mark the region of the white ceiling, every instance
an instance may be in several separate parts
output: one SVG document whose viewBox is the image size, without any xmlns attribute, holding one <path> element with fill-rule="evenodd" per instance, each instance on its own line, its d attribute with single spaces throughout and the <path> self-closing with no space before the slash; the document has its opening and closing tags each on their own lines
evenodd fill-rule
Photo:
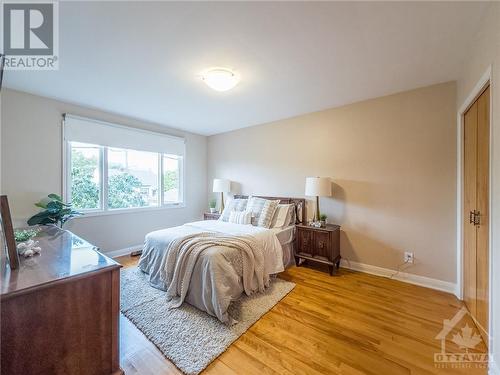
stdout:
<svg viewBox="0 0 500 375">
<path fill-rule="evenodd" d="M 7 87 L 55 98 L 202 134 L 208 135 L 276 120 L 435 83 L 457 79 L 466 48 L 488 6 L 483 3 L 446 2 L 396 3 L 365 3 L 235 2 L 231 3 L 113 2 L 61 2 L 60 7 L 60 70 L 50 72 L 6 72 L 4 79 Z M 210 66 L 233 67 L 243 78 L 235 89 L 222 93 L 211 90 L 197 77 L 198 73 Z"/>
</svg>

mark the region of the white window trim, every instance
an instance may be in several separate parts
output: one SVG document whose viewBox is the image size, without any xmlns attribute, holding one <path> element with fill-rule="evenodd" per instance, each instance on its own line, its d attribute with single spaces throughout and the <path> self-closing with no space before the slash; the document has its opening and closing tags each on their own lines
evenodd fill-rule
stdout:
<svg viewBox="0 0 500 375">
<path fill-rule="evenodd" d="M 181 203 L 169 203 L 165 204 L 163 201 L 163 187 L 164 189 L 163 180 L 163 156 L 169 154 L 159 154 L 160 156 L 161 162 L 159 166 L 160 170 L 159 177 L 161 181 L 160 187 L 162 192 L 161 197 L 161 205 L 166 206 L 176 206 L 180 204 L 185 202 L 185 184 L 184 182 L 186 177 L 185 170 L 185 162 L 186 156 L 181 156 L 179 162 L 181 172 L 180 175 L 179 190 L 181 197 Z"/>
<path fill-rule="evenodd" d="M 80 219 L 88 217 L 126 214 L 141 213 L 151 211 L 157 211 L 184 208 L 186 207 L 186 196 L 184 179 L 186 178 L 186 155 L 180 155 L 180 167 L 181 171 L 180 188 L 179 187 L 181 202 L 163 204 L 163 154 L 158 152 L 159 164 L 158 162 L 159 174 L 159 185 L 158 205 L 154 206 L 127 208 L 109 209 L 107 206 L 108 193 L 107 195 L 107 153 L 108 147 L 105 146 L 101 146 L 100 163 L 101 161 L 100 170 L 101 185 L 100 192 L 100 209 L 76 209 L 85 215 L 75 217 L 74 219 Z M 71 201 L 71 192 L 69 188 L 71 180 L 71 147 L 69 141 L 65 141 L 64 132 L 64 117 L 62 123 L 62 190 L 61 188 L 63 201 Z"/>
<path fill-rule="evenodd" d="M 100 191 L 100 208 L 97 210 L 82 210 L 82 212 L 87 211 L 91 212 L 93 211 L 97 212 L 108 211 L 108 171 L 107 167 L 108 157 L 108 147 L 100 147 L 100 184 L 101 182 Z M 71 147 L 69 147 L 68 157 L 71 161 Z M 71 168 L 69 168 L 68 175 L 70 178 L 71 174 Z M 69 193 L 71 199 L 72 199 L 70 191 Z M 69 182 L 72 180 L 68 180 L 68 184 Z"/>
</svg>

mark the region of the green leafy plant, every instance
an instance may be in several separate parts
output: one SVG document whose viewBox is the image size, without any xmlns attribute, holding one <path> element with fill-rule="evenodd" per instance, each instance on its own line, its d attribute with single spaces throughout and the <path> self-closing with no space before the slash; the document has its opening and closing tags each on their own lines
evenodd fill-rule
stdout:
<svg viewBox="0 0 500 375">
<path fill-rule="evenodd" d="M 62 228 L 65 222 L 72 218 L 83 214 L 72 209 L 71 203 L 64 203 L 59 195 L 55 194 L 50 194 L 45 198 L 34 204 L 35 206 L 43 209 L 43 210 L 30 218 L 27 222 L 29 226 L 38 225 L 57 224 Z"/>
<path fill-rule="evenodd" d="M 216 199 L 211 199 L 209 202 L 209 208 L 215 208 L 216 206 Z"/>
<path fill-rule="evenodd" d="M 327 215 L 323 214 L 321 214 L 320 217 L 320 221 L 326 221 L 327 219 Z"/>
<path fill-rule="evenodd" d="M 108 207 L 114 209 L 119 208 L 140 207 L 147 206 L 147 202 L 141 193 L 140 189 L 142 185 L 141 181 L 136 177 L 129 173 L 125 172 L 120 174 L 114 175 L 109 177 L 108 198 Z"/>
<path fill-rule="evenodd" d="M 72 166 L 71 171 L 71 194 L 73 206 L 84 209 L 95 209 L 99 208 L 99 199 L 100 193 L 98 184 L 94 180 L 94 171 L 99 168 L 99 160 L 95 157 L 86 157 L 82 152 L 72 149 L 71 162 Z"/>
<path fill-rule="evenodd" d="M 24 242 L 29 240 L 37 235 L 39 231 L 38 229 L 29 229 L 25 230 L 16 230 L 14 233 L 15 238 L 16 242 Z"/>
<path fill-rule="evenodd" d="M 175 189 L 179 187 L 179 178 L 178 171 L 166 170 L 164 173 L 163 179 L 164 185 L 164 191 L 169 191 Z"/>
</svg>

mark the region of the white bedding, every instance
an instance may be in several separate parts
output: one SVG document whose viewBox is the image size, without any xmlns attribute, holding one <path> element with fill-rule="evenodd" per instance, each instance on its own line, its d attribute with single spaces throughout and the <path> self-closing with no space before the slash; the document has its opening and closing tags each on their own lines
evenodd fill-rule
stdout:
<svg viewBox="0 0 500 375">
<path fill-rule="evenodd" d="M 141 270 L 149 274 L 149 281 L 152 286 L 163 290 L 167 289 L 164 272 L 168 246 L 173 240 L 183 236 L 206 232 L 215 232 L 233 236 L 251 236 L 262 245 L 264 256 L 264 273 L 270 275 L 284 271 L 283 250 L 277 235 L 282 231 L 247 225 L 237 224 L 219 221 L 199 221 L 180 226 L 161 230 L 149 233 L 146 237 L 142 255 L 138 265 Z M 241 264 L 241 255 L 237 250 L 222 246 L 217 246 L 204 251 L 197 261 L 192 275 L 188 293 L 186 297 L 187 302 L 227 323 L 234 322 L 228 314 L 228 309 L 230 302 L 239 298 L 243 292 Z"/>
<path fill-rule="evenodd" d="M 282 230 L 281 228 L 276 228 L 268 229 L 251 225 L 236 224 L 217 220 L 208 220 L 206 221 L 201 221 L 185 224 L 187 226 L 204 230 L 202 231 L 217 232 L 235 236 L 242 235 L 251 235 L 260 242 L 264 249 L 265 267 L 265 272 L 269 274 L 276 274 L 284 271 L 283 254 L 281 245 L 277 236 Z"/>
<path fill-rule="evenodd" d="M 284 268 L 287 268 L 295 264 L 294 256 L 295 236 L 296 230 L 295 225 L 285 226 L 287 227 L 273 228 L 269 229 L 274 232 L 281 245 L 282 251 L 282 256 Z"/>
</svg>

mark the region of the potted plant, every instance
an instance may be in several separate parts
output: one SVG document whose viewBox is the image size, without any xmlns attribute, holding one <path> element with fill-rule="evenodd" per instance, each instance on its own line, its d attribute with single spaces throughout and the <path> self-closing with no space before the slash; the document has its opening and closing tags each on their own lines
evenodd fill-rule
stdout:
<svg viewBox="0 0 500 375">
<path fill-rule="evenodd" d="M 83 214 L 72 209 L 71 203 L 64 203 L 59 195 L 55 194 L 50 194 L 35 205 L 43 210 L 30 218 L 27 222 L 29 226 L 38 225 L 47 225 L 54 224 L 62 228 L 67 221 L 73 217 L 83 215 Z"/>
<path fill-rule="evenodd" d="M 326 225 L 327 215 L 323 214 L 321 214 L 320 217 L 320 223 L 322 227 L 325 227 Z"/>
<path fill-rule="evenodd" d="M 216 211 L 216 199 L 212 199 L 209 201 L 209 205 L 210 213 L 215 213 Z"/>
</svg>

